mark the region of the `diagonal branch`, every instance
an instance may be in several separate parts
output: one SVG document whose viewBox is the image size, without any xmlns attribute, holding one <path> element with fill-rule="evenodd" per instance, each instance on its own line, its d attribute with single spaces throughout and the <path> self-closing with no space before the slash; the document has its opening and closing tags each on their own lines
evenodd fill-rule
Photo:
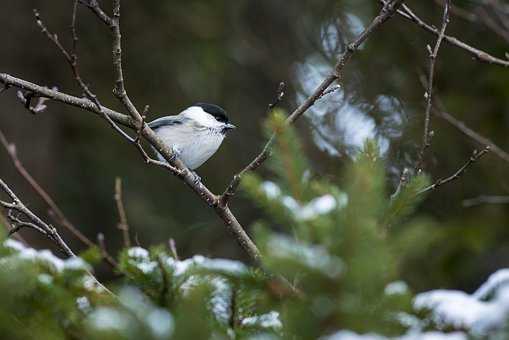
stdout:
<svg viewBox="0 0 509 340">
<path fill-rule="evenodd" d="M 1 178 L 0 181 L 0 190 L 7 194 L 12 201 L 12 203 L 5 202 L 0 200 L 0 205 L 9 211 L 15 211 L 25 216 L 30 222 L 24 222 L 26 227 L 33 226 L 37 226 L 34 229 L 42 233 L 55 243 L 67 256 L 72 257 L 76 256 L 67 244 L 63 240 L 54 227 L 47 224 L 43 221 L 24 205 L 22 202 L 7 185 Z M 20 220 L 15 218 L 14 222 L 19 224 Z M 12 220 L 12 214 L 8 214 L 8 218 Z"/>
<path fill-rule="evenodd" d="M 255 262 L 259 262 L 261 258 L 260 252 L 228 207 L 222 207 L 217 203 L 219 198 L 200 182 L 196 182 L 194 174 L 177 158 L 173 157 L 172 151 L 155 133 L 146 123 L 140 134 L 166 159 L 168 163 L 156 161 L 150 161 L 149 164 L 162 167 L 181 179 L 186 184 L 209 206 L 213 208 L 216 213 L 223 221 L 226 227 L 249 256 Z M 89 98 L 80 98 L 35 84 L 29 82 L 4 73 L 0 73 L 0 82 L 15 87 L 33 92 L 41 96 L 95 113 L 100 115 L 103 112 L 116 122 L 134 130 L 138 130 L 137 125 L 131 117 L 105 107 L 101 105 L 100 110 Z"/>
<path fill-rule="evenodd" d="M 78 57 L 76 51 L 78 38 L 76 32 L 76 2 L 73 8 L 71 31 L 72 29 L 73 43 L 73 52 L 70 54 L 60 42 L 57 35 L 50 32 L 44 24 L 38 11 L 34 9 L 34 15 L 36 19 L 36 22 L 42 32 L 57 48 L 63 55 L 70 67 L 75 80 L 88 98 L 95 104 L 98 109 L 100 114 L 105 118 L 109 125 L 126 139 L 132 142 L 132 140 L 107 114 L 102 111 L 102 107 L 97 97 L 84 82 L 80 75 L 78 64 Z"/>
<path fill-rule="evenodd" d="M 509 154 L 494 143 L 489 139 L 471 129 L 463 122 L 459 120 L 441 108 L 435 108 L 434 110 L 439 117 L 442 118 L 464 134 L 480 144 L 489 146 L 491 151 L 500 158 L 505 161 L 509 163 Z"/>
<path fill-rule="evenodd" d="M 96 16 L 108 26 L 111 32 L 113 40 L 112 43 L 112 58 L 115 77 L 115 85 L 113 91 L 114 95 L 119 99 L 126 109 L 131 117 L 137 122 L 141 122 L 142 116 L 130 99 L 125 88 L 125 84 L 122 63 L 122 50 L 120 22 L 121 13 L 120 9 L 121 5 L 121 0 L 113 0 L 113 13 L 111 17 L 105 14 L 105 13 L 100 7 L 96 0 L 82 0 L 80 2 L 92 10 Z"/>
<path fill-rule="evenodd" d="M 490 149 L 488 145 L 481 151 L 474 150 L 471 156 L 464 165 L 460 167 L 457 171 L 448 177 L 439 179 L 431 185 L 423 189 L 417 193 L 418 195 L 430 191 L 434 190 L 441 186 L 457 179 L 461 177 L 470 166 L 482 157 L 488 153 Z"/>
<path fill-rule="evenodd" d="M 129 234 L 129 226 L 127 222 L 127 217 L 123 201 L 123 196 L 122 181 L 118 176 L 115 181 L 115 191 L 114 198 L 116 205 L 119 217 L 119 221 L 117 225 L 117 228 L 122 231 L 124 247 L 128 248 L 131 246 L 131 242 Z"/>
<path fill-rule="evenodd" d="M 509 196 L 491 195 L 480 195 L 480 196 L 468 199 L 466 199 L 462 201 L 462 205 L 465 207 L 471 207 L 483 204 L 509 204 Z"/>
<path fill-rule="evenodd" d="M 48 207 L 53 216 L 56 218 L 56 221 L 68 230 L 79 240 L 85 245 L 89 247 L 95 246 L 95 244 L 87 237 L 73 224 L 69 220 L 53 199 L 51 197 L 33 177 L 24 166 L 18 157 L 17 152 L 16 145 L 12 143 L 9 143 L 2 131 L 0 129 L 0 143 L 5 149 L 18 173 L 24 178 L 36 193 Z M 114 265 L 115 261 L 110 254 L 106 253 L 104 258 L 110 265 Z"/>
<path fill-rule="evenodd" d="M 291 113 L 286 120 L 286 125 L 291 125 L 298 119 L 322 97 L 326 94 L 330 86 L 341 78 L 343 69 L 351 58 L 359 49 L 363 42 L 384 23 L 394 14 L 401 5 L 404 0 L 395 0 L 384 3 L 379 13 L 358 37 L 352 43 L 348 44 L 344 52 L 339 58 L 334 68 L 334 72 L 327 76 L 308 98 Z M 269 156 L 271 149 L 279 132 L 274 132 L 269 139 L 261 151 L 248 165 L 235 175 L 229 185 L 220 198 L 220 205 L 225 206 L 237 190 L 243 175 L 260 167 Z"/>
<path fill-rule="evenodd" d="M 452 45 L 462 49 L 474 56 L 479 62 L 490 64 L 497 65 L 505 67 L 509 67 L 509 60 L 506 60 L 495 57 L 483 51 L 465 43 L 457 38 L 449 35 L 444 35 L 444 41 Z M 414 23 L 418 26 L 430 33 L 434 34 L 435 36 L 439 36 L 440 32 L 438 29 L 430 25 L 425 22 L 410 9 L 407 5 L 403 4 L 397 12 L 400 16 Z"/>
<path fill-rule="evenodd" d="M 208 205 L 213 208 L 216 213 L 223 221 L 229 231 L 233 234 L 237 241 L 253 261 L 259 263 L 261 259 L 260 252 L 226 204 L 221 204 L 221 196 L 217 196 L 201 183 L 196 181 L 193 174 L 179 159 L 175 157 L 170 149 L 146 124 L 142 125 L 143 119 L 135 110 L 134 106 L 130 107 L 123 83 L 123 75 L 117 71 L 121 68 L 120 29 L 119 25 L 120 11 L 120 4 L 118 0 L 114 1 L 114 15 L 112 19 L 103 12 L 95 0 L 81 0 L 80 2 L 90 8 L 104 23 L 108 24 L 114 35 L 114 59 L 117 73 L 116 91 L 131 115 L 125 115 L 95 103 L 89 98 L 80 98 L 43 87 L 9 75 L 0 73 L 0 83 L 31 91 L 38 95 L 92 112 L 107 115 L 113 121 L 137 131 L 141 130 L 141 135 L 157 150 L 172 167 L 164 167 L 182 180 Z M 379 14 L 359 37 L 351 44 L 340 58 L 333 73 L 323 80 L 319 87 L 298 107 L 294 110 L 287 120 L 287 124 L 291 124 L 312 106 L 327 90 L 331 84 L 339 79 L 343 68 L 362 43 L 387 20 L 392 16 L 401 4 L 403 0 L 393 0 L 384 5 Z M 270 148 L 276 138 L 274 134 L 264 148 L 261 154 L 256 157 L 251 168 L 259 166 L 268 155 Z M 148 163 L 162 167 L 166 163 L 153 161 Z"/>
<path fill-rule="evenodd" d="M 10 187 L 0 178 L 0 190 L 4 192 L 11 199 L 12 203 L 10 203 L 0 200 L 0 206 L 8 210 L 7 218 L 12 221 L 15 229 L 11 232 L 16 232 L 24 227 L 33 229 L 44 235 L 52 241 L 69 257 L 76 257 L 76 256 L 60 235 L 56 229 L 42 220 L 28 208 L 25 205 L 14 193 Z M 108 293 L 112 295 L 114 294 L 103 285 L 87 270 L 88 273 L 93 280 Z M 13 212 L 16 212 L 25 217 L 29 221 L 23 221 L 19 216 L 15 216 Z"/>
</svg>

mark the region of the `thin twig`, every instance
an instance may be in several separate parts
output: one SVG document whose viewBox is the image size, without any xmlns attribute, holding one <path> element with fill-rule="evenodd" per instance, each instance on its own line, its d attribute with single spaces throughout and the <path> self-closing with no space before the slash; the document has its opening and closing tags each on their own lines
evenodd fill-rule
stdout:
<svg viewBox="0 0 509 340">
<path fill-rule="evenodd" d="M 115 80 L 115 85 L 113 91 L 114 94 L 124 106 L 134 121 L 139 122 L 143 119 L 138 111 L 130 99 L 125 88 L 124 75 L 122 64 L 122 48 L 121 37 L 120 20 L 121 14 L 120 10 L 121 0 L 113 0 L 113 14 L 110 19 L 109 26 L 113 39 L 112 46 L 113 66 L 116 79 Z"/>
<path fill-rule="evenodd" d="M 417 193 L 418 195 L 430 191 L 434 190 L 441 186 L 457 179 L 461 177 L 468 168 L 479 159 L 488 153 L 491 147 L 487 146 L 481 151 L 474 150 L 471 156 L 464 165 L 459 168 L 455 173 L 450 176 L 445 178 L 441 178 L 431 185 L 423 189 Z"/>
<path fill-rule="evenodd" d="M 227 206 L 229 201 L 235 194 L 237 190 L 241 180 L 242 176 L 246 173 L 254 170 L 260 166 L 266 158 L 269 152 L 261 152 L 266 156 L 262 156 L 265 158 L 256 158 L 246 167 L 242 171 L 235 175 L 229 185 L 221 196 L 219 201 L 219 205 L 223 206 Z M 280 103 L 283 98 L 285 94 L 285 90 L 286 86 L 285 82 L 280 82 L 277 91 L 276 96 L 273 102 L 268 105 L 267 110 L 267 115 Z"/>
<path fill-rule="evenodd" d="M 0 209 L 0 224 L 4 225 L 5 228 L 8 233 L 14 228 L 6 217 Z M 27 243 L 19 233 L 17 233 L 14 235 L 11 236 L 13 237 L 24 244 L 28 244 Z"/>
<path fill-rule="evenodd" d="M 79 240 L 89 248 L 96 245 L 87 237 L 72 223 L 70 221 L 56 203 L 28 171 L 24 166 L 20 159 L 18 158 L 16 145 L 8 142 L 3 132 L 0 129 L 0 143 L 4 148 L 9 156 L 15 168 L 18 172 L 28 183 L 36 193 L 48 207 L 53 214 L 50 214 L 55 217 L 56 222 L 62 225 L 68 230 Z M 114 261 L 113 258 L 106 252 L 104 259 L 112 265 Z"/>
<path fill-rule="evenodd" d="M 88 7 L 92 12 L 96 14 L 96 15 L 102 22 L 108 26 L 112 25 L 112 20 L 100 7 L 97 1 L 98 0 L 79 0 L 80 3 Z"/>
<path fill-rule="evenodd" d="M 398 185 L 395 191 L 391 196 L 391 200 L 397 197 L 408 183 L 409 182 L 411 173 L 409 169 L 408 168 L 404 168 L 401 173 L 401 174 Z"/>
<path fill-rule="evenodd" d="M 201 199 L 209 205 L 224 222 L 228 230 L 234 235 L 236 240 L 254 262 L 260 263 L 261 257 L 260 252 L 231 211 L 226 205 L 221 204 L 221 196 L 214 195 L 211 191 L 200 182 L 196 182 L 195 176 L 174 154 L 168 145 L 161 140 L 150 127 L 145 126 L 142 131 L 143 136 L 162 156 L 173 168 L 166 166 L 164 162 L 151 161 L 147 162 L 166 168 L 183 180 Z M 68 95 L 58 91 L 54 91 L 9 75 L 0 73 L 0 82 L 22 89 L 31 91 L 39 95 L 93 112 L 106 115 L 116 122 L 134 129 L 138 128 L 141 121 L 141 116 L 133 115 L 133 110 L 129 110 L 131 117 L 125 115 L 102 106 L 98 107 L 90 98 L 80 98 Z M 338 80 L 342 69 L 363 42 L 387 20 L 392 16 L 403 0 L 395 0 L 385 4 L 379 14 L 359 37 L 351 44 L 340 58 L 333 73 L 326 78 L 320 85 L 287 119 L 287 124 L 291 124 L 313 105 L 316 101 L 329 87 L 334 81 Z M 114 0 L 114 15 L 116 19 L 110 18 L 100 9 L 96 0 L 80 0 L 80 2 L 90 8 L 104 23 L 108 24 L 114 33 L 114 46 L 120 47 L 120 38 L 119 15 L 119 0 Z M 253 162 L 261 164 L 268 154 L 275 137 L 275 134 L 269 140 L 261 154 L 257 156 Z M 114 61 L 121 61 L 121 50 L 114 48 Z M 117 91 L 125 106 L 127 96 L 124 96 L 121 86 L 116 87 L 121 91 Z M 123 78 L 119 77 L 120 73 L 117 72 L 117 85 L 123 84 Z M 115 63 L 115 70 L 121 69 L 121 63 Z"/>
<path fill-rule="evenodd" d="M 341 87 L 338 83 L 337 85 L 331 87 L 322 93 L 322 95 L 318 98 L 320 99 L 333 93 L 341 89 Z"/>
<path fill-rule="evenodd" d="M 34 14 L 37 24 L 41 30 L 42 33 L 55 45 L 65 58 L 71 69 L 75 80 L 88 98 L 95 104 L 99 112 L 112 128 L 116 131 L 123 137 L 129 141 L 133 141 L 131 137 L 123 131 L 107 113 L 103 112 L 102 107 L 97 97 L 84 82 L 80 75 L 78 63 L 78 57 L 76 53 L 77 43 L 78 39 L 76 33 L 76 16 L 75 7 L 73 7 L 72 33 L 73 35 L 73 54 L 69 53 L 60 42 L 57 35 L 50 32 L 44 24 L 38 11 L 34 8 Z"/>
<path fill-rule="evenodd" d="M 291 125 L 319 100 L 334 82 L 340 80 L 343 69 L 351 58 L 366 39 L 391 17 L 401 5 L 402 0 L 395 0 L 384 3 L 379 13 L 365 29 L 352 43 L 348 44 L 346 49 L 337 62 L 332 73 L 326 77 L 310 96 L 289 115 L 285 122 L 286 125 Z M 279 132 L 275 131 L 271 136 L 261 151 L 248 165 L 235 175 L 230 183 L 218 201 L 218 206 L 226 207 L 230 199 L 234 196 L 242 178 L 248 172 L 253 171 L 260 167 L 269 156 L 273 144 Z"/>
<path fill-rule="evenodd" d="M 110 255 L 109 254 L 105 243 L 105 238 L 103 233 L 98 233 L 97 236 L 97 244 L 102 257 L 105 258 Z M 108 263 L 112 268 L 116 268 L 118 267 L 118 263 L 112 257 L 111 259 L 111 263 L 109 260 Z"/>
<path fill-rule="evenodd" d="M 0 206 L 4 207 L 8 212 L 7 218 L 11 220 L 16 229 L 15 232 L 19 231 L 23 227 L 31 228 L 39 232 L 55 243 L 68 257 L 77 257 L 74 253 L 62 238 L 56 229 L 42 220 L 29 209 L 25 205 L 14 193 L 4 181 L 0 178 L 0 189 L 6 194 L 7 194 L 12 201 L 11 203 L 0 200 Z M 87 274 L 105 291 L 111 295 L 115 295 L 98 281 L 92 273 L 87 270 Z M 14 215 L 14 211 L 25 217 L 29 221 L 22 221 L 20 217 Z"/>
<path fill-rule="evenodd" d="M 2 179 L 0 179 L 0 189 L 9 196 L 12 201 L 11 203 L 0 200 L 0 205 L 9 211 L 15 211 L 21 214 L 27 218 L 30 222 L 25 222 L 25 227 L 36 226 L 34 229 L 43 234 L 55 243 L 66 255 L 71 257 L 75 255 L 68 245 L 63 240 L 54 227 L 49 225 L 44 222 L 23 204 L 22 202 L 14 193 Z M 16 223 L 20 223 L 20 219 L 13 218 L 13 215 L 8 214 L 8 218 L 12 220 Z"/>
<path fill-rule="evenodd" d="M 425 93 L 426 105 L 424 125 L 424 131 L 422 143 L 418 156 L 418 160 L 416 164 L 416 172 L 418 173 L 422 172 L 426 150 L 431 146 L 431 139 L 433 135 L 433 131 L 430 130 L 431 126 L 431 119 L 433 99 L 433 90 L 435 74 L 435 67 L 436 61 L 441 44 L 444 38 L 446 29 L 449 22 L 449 14 L 450 0 L 445 0 L 441 28 L 433 50 L 427 44 L 427 48 L 429 55 L 429 71 L 428 75 L 427 88 Z"/>
<path fill-rule="evenodd" d="M 168 242 L 168 245 L 172 255 L 175 260 L 179 260 L 179 257 L 177 251 L 176 243 L 174 239 L 172 238 L 170 238 Z"/>
<path fill-rule="evenodd" d="M 435 112 L 437 116 L 445 120 L 458 130 L 475 141 L 480 144 L 489 146 L 491 151 L 500 158 L 505 161 L 509 163 L 509 154 L 494 143 L 489 139 L 476 132 L 470 128 L 463 122 L 459 120 L 444 110 L 440 108 L 434 108 Z"/>
<path fill-rule="evenodd" d="M 119 217 L 119 223 L 117 224 L 117 228 L 122 231 L 124 247 L 128 248 L 131 246 L 131 242 L 129 232 L 129 227 L 127 221 L 127 217 L 126 212 L 123 201 L 123 196 L 122 181 L 118 176 L 115 181 L 115 193 L 114 197 Z"/>
<path fill-rule="evenodd" d="M 280 103 L 283 98 L 285 94 L 286 84 L 284 81 L 281 81 L 278 86 L 277 95 L 274 101 L 268 105 L 268 109 L 267 111 L 269 112 L 275 108 Z"/>
<path fill-rule="evenodd" d="M 459 18 L 463 19 L 467 21 L 474 22 L 476 21 L 477 17 L 475 14 L 468 11 L 458 6 L 452 5 L 451 3 L 450 8 L 451 13 Z M 438 5 L 444 6 L 446 0 L 435 0 L 435 3 L 440 4 Z"/>
<path fill-rule="evenodd" d="M 462 205 L 465 207 L 471 207 L 483 204 L 509 204 L 509 196 L 484 195 L 480 195 L 480 196 L 474 198 L 466 199 L 462 201 Z"/>
<path fill-rule="evenodd" d="M 509 60 L 506 60 L 495 57 L 483 51 L 465 43 L 462 41 L 452 36 L 444 35 L 444 41 L 459 48 L 464 50 L 474 56 L 477 60 L 481 62 L 505 67 L 509 67 Z M 441 33 L 438 29 L 430 25 L 425 22 L 412 11 L 407 5 L 403 4 L 400 10 L 396 11 L 399 15 L 415 24 L 428 32 L 437 36 Z"/>
<path fill-rule="evenodd" d="M 493 32 L 502 38 L 507 42 L 509 42 L 509 29 L 506 25 L 507 18 L 501 18 L 500 22 L 490 14 L 484 6 L 480 6 L 476 11 L 478 17 L 483 24 Z M 496 15 L 498 12 L 494 10 Z M 500 15 L 495 16 L 498 18 Z"/>
</svg>

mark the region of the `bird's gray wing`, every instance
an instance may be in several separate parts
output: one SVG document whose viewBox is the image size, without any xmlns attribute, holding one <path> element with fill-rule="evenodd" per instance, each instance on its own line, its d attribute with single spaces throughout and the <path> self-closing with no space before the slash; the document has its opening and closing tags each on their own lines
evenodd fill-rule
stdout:
<svg viewBox="0 0 509 340">
<path fill-rule="evenodd" d="M 151 129 L 156 130 L 162 127 L 169 126 L 174 126 L 183 124 L 182 117 L 174 116 L 166 116 L 157 119 L 149 123 L 148 124 L 148 125 Z"/>
</svg>

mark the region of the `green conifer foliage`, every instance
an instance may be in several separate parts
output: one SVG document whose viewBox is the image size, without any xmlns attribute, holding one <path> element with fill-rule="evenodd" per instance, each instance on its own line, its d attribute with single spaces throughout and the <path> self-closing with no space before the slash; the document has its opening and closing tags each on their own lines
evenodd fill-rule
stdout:
<svg viewBox="0 0 509 340">
<path fill-rule="evenodd" d="M 401 277 L 402 268 L 409 269 L 415 259 L 423 255 L 430 245 L 447 237 L 447 233 L 430 232 L 435 226 L 430 219 L 414 216 L 415 208 L 422 198 L 419 193 L 429 182 L 426 176 L 413 177 L 393 195 L 388 188 L 384 161 L 375 142 L 369 140 L 355 158 L 346 162 L 337 178 L 323 178 L 315 174 L 312 165 L 308 160 L 294 128 L 285 124 L 286 117 L 282 111 L 276 111 L 266 124 L 267 134 L 277 131 L 278 135 L 269 164 L 271 172 L 266 177 L 253 173 L 246 175 L 241 183 L 243 192 L 266 212 L 253 227 L 254 238 L 263 255 L 262 268 L 254 268 L 237 261 L 210 258 L 199 255 L 186 259 L 174 258 L 164 247 L 156 246 L 149 250 L 139 247 L 124 249 L 120 254 L 118 272 L 122 278 L 110 284 L 113 295 L 97 284 L 91 274 L 92 267 L 88 264 L 98 260 L 98 250 L 93 248 L 81 254 L 80 258 L 61 260 L 48 251 L 37 251 L 12 240 L 2 241 L 0 248 L 0 289 L 7 294 L 0 294 L 0 333 L 4 339 L 187 339 L 321 339 L 342 330 L 391 336 L 399 336 L 408 332 L 409 324 L 401 320 L 429 320 L 429 312 L 412 316 L 412 293 Z"/>
</svg>

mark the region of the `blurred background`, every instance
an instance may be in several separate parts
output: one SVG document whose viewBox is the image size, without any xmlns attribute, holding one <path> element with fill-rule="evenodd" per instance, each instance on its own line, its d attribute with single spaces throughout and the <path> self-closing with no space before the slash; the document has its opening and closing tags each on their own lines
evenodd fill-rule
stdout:
<svg viewBox="0 0 509 340">
<path fill-rule="evenodd" d="M 274 101 L 279 82 L 285 81 L 288 86 L 281 107 L 291 112 L 327 74 L 346 44 L 364 29 L 378 10 L 378 0 L 249 1 L 189 0 L 124 2 L 122 12 L 124 67 L 127 90 L 139 110 L 150 104 L 149 119 L 178 112 L 195 102 L 213 102 L 225 108 L 237 129 L 228 137 L 217 154 L 197 171 L 213 192 L 222 192 L 233 176 L 259 152 L 266 140 L 262 128 L 268 104 Z M 173 237 L 182 257 L 198 253 L 210 256 L 245 259 L 240 248 L 227 232 L 219 218 L 181 182 L 159 168 L 146 166 L 137 151 L 114 133 L 103 120 L 91 114 L 53 102 L 46 111 L 34 116 L 23 108 L 12 89 L 0 95 L 0 127 L 10 141 L 16 144 L 20 159 L 76 226 L 94 241 L 98 232 L 105 233 L 107 246 L 113 254 L 122 244 L 114 198 L 115 177 L 123 178 L 124 199 L 132 235 L 142 246 L 165 243 Z M 376 138 L 386 159 L 390 192 L 396 187 L 402 168 L 414 165 L 422 137 L 425 93 L 419 79 L 428 66 L 427 44 L 434 45 L 435 37 L 397 16 L 370 37 L 346 68 L 341 89 L 323 99 L 297 123 L 317 175 L 340 179 L 342 167 L 347 164 L 367 138 Z M 444 243 L 430 247 L 428 256 L 415 258 L 404 275 L 418 289 L 445 287 L 471 290 L 497 269 L 509 265 L 509 204 L 483 204 L 467 207 L 463 200 L 485 195 L 509 196 L 509 164 L 491 153 L 469 169 L 464 176 L 432 193 L 417 212 L 426 219 L 435 220 L 450 237 Z M 63 0 L 43 1 L 5 1 L 0 12 L 0 71 L 46 86 L 56 86 L 64 92 L 81 95 L 64 60 L 37 27 L 31 10 L 37 8 L 49 29 L 69 47 L 72 2 Z M 462 50 L 444 43 L 439 54 L 436 73 L 436 92 L 451 113 L 504 149 L 509 151 L 509 69 L 480 63 Z M 123 110 L 112 94 L 111 41 L 109 31 L 88 9 L 78 7 L 79 56 L 82 76 L 104 106 Z M 457 7 L 447 33 L 499 57 L 509 51 L 508 39 L 481 20 L 483 11 L 497 20 L 487 1 L 453 1 Z M 438 117 L 433 119 L 434 138 L 425 169 L 435 179 L 450 175 L 464 163 L 478 145 Z M 0 177 L 6 180 L 29 206 L 49 220 L 45 207 L 15 170 L 3 149 L 0 153 Z M 263 215 L 252 202 L 239 194 L 232 203 L 232 210 L 246 228 Z M 438 1 L 409 1 L 415 11 L 428 22 L 439 26 L 443 9 Z M 37 247 L 52 247 L 39 236 L 24 230 L 22 236 Z M 75 251 L 86 249 L 65 230 L 61 232 Z M 111 10 L 110 1 L 100 1 L 104 9 Z M 270 178 L 268 170 L 259 170 Z M 508 10 L 501 1 L 499 7 Z"/>
</svg>

